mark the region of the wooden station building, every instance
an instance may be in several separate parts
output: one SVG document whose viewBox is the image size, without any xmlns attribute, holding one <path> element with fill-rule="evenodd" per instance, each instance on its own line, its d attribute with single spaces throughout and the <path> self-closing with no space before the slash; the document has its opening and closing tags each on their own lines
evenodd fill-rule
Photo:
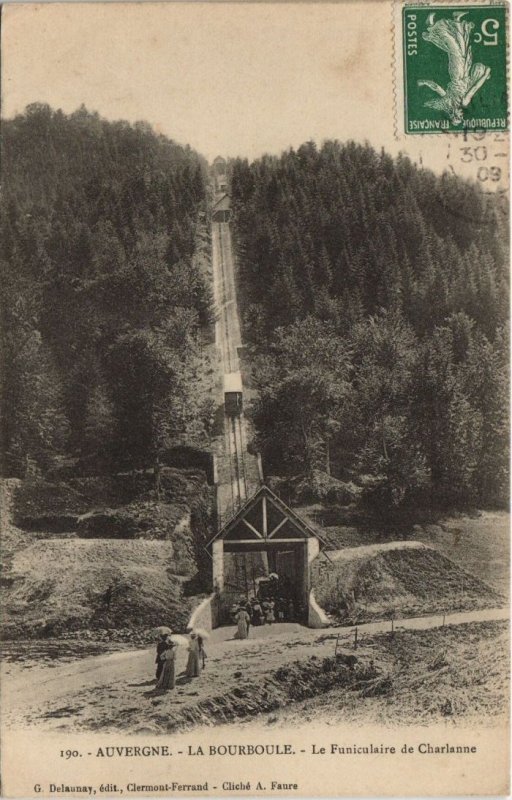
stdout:
<svg viewBox="0 0 512 800">
<path fill-rule="evenodd" d="M 326 543 L 292 510 L 266 486 L 262 485 L 248 501 L 218 532 L 208 544 L 212 557 L 213 583 L 216 593 L 220 595 L 225 589 L 225 559 L 230 554 L 264 554 L 269 573 L 277 573 L 280 578 L 293 588 L 294 599 L 297 605 L 305 610 L 303 615 L 307 615 L 310 602 L 311 581 L 310 566 Z"/>
</svg>

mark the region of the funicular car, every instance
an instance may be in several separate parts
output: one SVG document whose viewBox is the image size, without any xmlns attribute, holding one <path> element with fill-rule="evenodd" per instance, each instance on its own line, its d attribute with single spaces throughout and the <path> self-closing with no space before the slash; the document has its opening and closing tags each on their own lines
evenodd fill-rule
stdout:
<svg viewBox="0 0 512 800">
<path fill-rule="evenodd" d="M 226 415 L 235 416 L 240 414 L 242 410 L 243 401 L 243 392 L 241 374 L 240 372 L 233 372 L 224 374 L 224 399 Z"/>
</svg>

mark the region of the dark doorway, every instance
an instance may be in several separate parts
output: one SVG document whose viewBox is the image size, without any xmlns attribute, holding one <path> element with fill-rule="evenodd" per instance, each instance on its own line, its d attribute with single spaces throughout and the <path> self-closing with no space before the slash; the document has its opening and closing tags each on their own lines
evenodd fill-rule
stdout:
<svg viewBox="0 0 512 800">
<path fill-rule="evenodd" d="M 291 543 L 268 543 L 258 550 L 247 551 L 232 543 L 226 543 L 227 547 L 224 558 L 224 588 L 221 598 L 221 624 L 232 624 L 232 609 L 243 600 L 250 600 L 256 597 L 263 601 L 272 599 L 276 604 L 285 608 L 282 621 L 304 621 L 307 610 L 306 588 L 304 579 L 305 561 L 304 543 L 300 542 Z"/>
</svg>

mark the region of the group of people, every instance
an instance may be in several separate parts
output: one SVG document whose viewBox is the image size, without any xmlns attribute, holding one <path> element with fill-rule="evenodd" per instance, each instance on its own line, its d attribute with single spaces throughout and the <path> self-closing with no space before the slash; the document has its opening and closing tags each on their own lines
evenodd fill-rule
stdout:
<svg viewBox="0 0 512 800">
<path fill-rule="evenodd" d="M 175 667 L 178 644 L 173 638 L 172 634 L 166 633 L 159 636 L 155 661 L 156 665 L 156 679 L 155 692 L 164 692 L 175 687 Z M 185 672 L 185 677 L 191 679 L 199 676 L 205 665 L 206 655 L 203 636 L 193 630 L 190 635 L 188 646 L 188 657 Z"/>
<path fill-rule="evenodd" d="M 250 625 L 259 626 L 276 622 L 294 621 L 295 616 L 295 606 L 293 600 L 280 597 L 276 598 L 270 597 L 261 600 L 257 597 L 249 599 L 242 596 L 239 602 L 234 604 L 231 609 L 231 617 L 233 621 L 237 626 L 236 637 L 243 640 L 249 636 Z"/>
</svg>

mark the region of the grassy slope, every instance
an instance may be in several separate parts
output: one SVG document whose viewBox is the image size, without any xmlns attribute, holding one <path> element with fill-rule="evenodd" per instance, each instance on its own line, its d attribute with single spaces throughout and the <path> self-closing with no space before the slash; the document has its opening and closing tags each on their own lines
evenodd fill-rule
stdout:
<svg viewBox="0 0 512 800">
<path fill-rule="evenodd" d="M 65 631 L 92 628 L 133 628 L 166 624 L 185 627 L 191 604 L 182 598 L 180 579 L 174 574 L 171 542 L 83 539 L 38 541 L 14 556 L 11 573 L 13 581 L 4 604 L 4 625 L 17 631 L 25 630 L 33 635 L 54 635 Z M 108 603 L 105 596 L 108 586 L 112 587 L 112 595 Z"/>
<path fill-rule="evenodd" d="M 510 649 L 509 626 L 503 622 L 469 624 L 423 631 L 401 631 L 393 640 L 388 636 L 372 637 L 364 642 L 364 646 L 372 648 L 376 663 L 381 663 L 384 671 L 392 676 L 392 688 L 390 692 L 361 700 L 360 696 L 335 687 L 325 694 L 287 707 L 272 715 L 269 720 L 273 725 L 287 727 L 318 722 L 334 725 L 359 724 L 382 724 L 386 725 L 447 723 L 469 725 L 474 721 L 480 725 L 501 725 L 508 717 L 508 698 L 510 679 Z"/>
<path fill-rule="evenodd" d="M 502 511 L 482 511 L 470 516 L 462 514 L 446 518 L 434 524 L 424 525 L 415 525 L 404 537 L 400 535 L 395 538 L 404 538 L 408 541 L 421 542 L 433 548 L 449 558 L 466 571 L 474 575 L 505 596 L 509 595 L 510 521 L 509 513 Z M 363 525 L 347 525 L 343 519 L 343 510 L 317 504 L 312 506 L 303 506 L 297 509 L 313 526 L 318 528 L 334 548 L 349 548 L 372 544 L 376 541 L 375 531 L 371 531 Z"/>
<path fill-rule="evenodd" d="M 478 576 L 485 582 L 505 595 L 509 594 L 510 573 L 509 568 L 510 546 L 510 515 L 502 511 L 483 511 L 476 517 L 463 516 L 445 519 L 441 524 L 426 526 L 415 526 L 411 539 L 421 541 L 435 548 L 462 566 L 465 570 Z"/>
</svg>

